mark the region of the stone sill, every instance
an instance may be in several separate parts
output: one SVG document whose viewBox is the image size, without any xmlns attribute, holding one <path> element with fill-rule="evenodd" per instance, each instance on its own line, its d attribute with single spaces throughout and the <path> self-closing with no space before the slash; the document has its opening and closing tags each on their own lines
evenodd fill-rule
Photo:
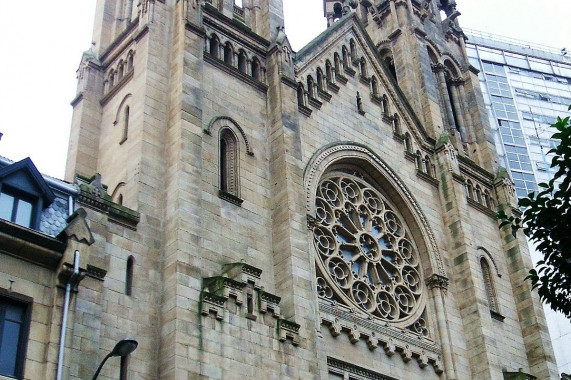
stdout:
<svg viewBox="0 0 571 380">
<path fill-rule="evenodd" d="M 467 197 L 468 204 L 474 208 L 478 209 L 478 210 L 487 215 L 495 219 L 496 213 L 495 211 L 483 205 L 472 199 Z"/>
<path fill-rule="evenodd" d="M 206 52 L 204 52 L 204 61 L 209 63 L 213 65 L 236 78 L 248 84 L 262 92 L 266 93 L 268 89 L 268 86 L 262 82 L 248 75 L 229 65 L 217 58 L 213 56 Z"/>
<path fill-rule="evenodd" d="M 304 105 L 298 104 L 298 109 L 300 112 L 301 113 L 306 116 L 309 117 L 311 116 L 312 110 Z"/>
<path fill-rule="evenodd" d="M 435 186 L 438 186 L 439 182 L 439 181 L 428 174 L 422 171 L 417 169 L 416 175 L 420 178 L 429 183 Z"/>
<path fill-rule="evenodd" d="M 244 200 L 234 195 L 223 190 L 219 190 L 218 195 L 220 198 L 238 206 L 240 207 Z"/>
</svg>

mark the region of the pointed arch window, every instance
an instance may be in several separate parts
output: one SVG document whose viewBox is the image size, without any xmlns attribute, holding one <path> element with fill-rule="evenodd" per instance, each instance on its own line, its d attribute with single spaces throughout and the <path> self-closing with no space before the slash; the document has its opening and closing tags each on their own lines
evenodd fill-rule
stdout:
<svg viewBox="0 0 571 380">
<path fill-rule="evenodd" d="M 336 75 L 340 74 L 341 66 L 341 60 L 338 53 L 334 53 L 334 63 L 335 75 Z"/>
<path fill-rule="evenodd" d="M 393 116 L 393 133 L 398 136 L 402 135 L 401 134 L 400 120 L 398 115 L 395 113 Z"/>
<path fill-rule="evenodd" d="M 469 199 L 473 199 L 473 185 L 471 181 L 469 180 L 467 180 L 466 183 L 466 190 L 467 196 Z"/>
<path fill-rule="evenodd" d="M 378 83 L 377 78 L 373 75 L 372 74 L 371 81 L 371 92 L 373 96 L 378 96 Z"/>
<path fill-rule="evenodd" d="M 238 168 L 238 142 L 236 136 L 230 128 L 223 128 L 220 133 L 219 150 L 220 169 L 219 173 L 220 177 L 220 191 L 235 197 L 239 197 Z"/>
<path fill-rule="evenodd" d="M 233 64 L 233 49 L 231 44 L 229 43 L 231 42 L 227 42 L 224 46 L 224 62 L 227 64 L 232 66 Z"/>
<path fill-rule="evenodd" d="M 389 106 L 388 97 L 385 95 L 383 95 L 382 100 L 382 110 L 384 114 L 388 115 L 389 113 Z"/>
<path fill-rule="evenodd" d="M 252 77 L 257 80 L 262 81 L 262 73 L 261 66 L 259 61 L 255 56 L 252 60 Z"/>
<path fill-rule="evenodd" d="M 354 62 L 357 58 L 357 53 L 356 44 L 354 40 L 352 38 L 350 41 L 350 48 L 351 58 Z"/>
<path fill-rule="evenodd" d="M 349 68 L 349 54 L 346 47 L 344 46 L 343 45 L 342 52 L 342 62 L 344 70 Z"/>
<path fill-rule="evenodd" d="M 310 74 L 307 78 L 307 82 L 308 94 L 309 97 L 315 98 L 315 86 L 313 78 Z"/>
<path fill-rule="evenodd" d="M 412 144 L 410 134 L 407 132 L 406 131 L 404 138 L 404 144 L 405 152 L 408 153 L 412 153 Z"/>
<path fill-rule="evenodd" d="M 330 61 L 328 59 L 326 62 L 325 68 L 326 66 L 326 79 L 327 83 L 332 83 L 333 81 L 332 66 Z"/>
<path fill-rule="evenodd" d="M 126 266 L 125 283 L 125 294 L 129 296 L 133 295 L 132 294 L 133 281 L 134 267 L 134 261 L 135 261 L 133 256 L 129 256 L 127 260 Z"/>
<path fill-rule="evenodd" d="M 320 92 L 324 91 L 323 82 L 323 73 L 320 67 L 319 69 L 318 67 L 316 75 L 317 77 L 317 91 Z"/>
<path fill-rule="evenodd" d="M 361 76 L 366 78 L 367 76 L 367 71 L 366 62 L 364 58 L 361 58 L 359 67 L 360 65 Z"/>
<path fill-rule="evenodd" d="M 302 84 L 300 83 L 298 83 L 297 92 L 297 96 L 298 106 L 305 106 L 304 88 Z"/>
<path fill-rule="evenodd" d="M 247 73 L 247 58 L 246 53 L 242 50 L 241 49 L 238 55 L 238 70 L 244 73 Z"/>
<path fill-rule="evenodd" d="M 220 51 L 219 45 L 219 41 L 216 35 L 213 34 L 211 37 L 210 42 L 210 49 L 209 51 L 210 55 L 216 58 L 219 58 L 219 49 Z"/>
<path fill-rule="evenodd" d="M 415 161 L 417 170 L 422 172 L 424 170 L 422 160 L 422 156 L 420 151 L 418 150 L 417 149 L 415 156 Z"/>
<path fill-rule="evenodd" d="M 495 319 L 504 320 L 503 316 L 501 316 L 496 291 L 494 284 L 492 272 L 489 264 L 487 260 L 483 257 L 481 257 L 480 262 L 484 284 L 486 294 L 490 311 L 492 315 Z"/>
<path fill-rule="evenodd" d="M 425 155 L 424 160 L 424 169 L 425 173 L 432 177 L 433 177 L 432 168 L 432 164 L 430 159 L 428 155 Z"/>
</svg>

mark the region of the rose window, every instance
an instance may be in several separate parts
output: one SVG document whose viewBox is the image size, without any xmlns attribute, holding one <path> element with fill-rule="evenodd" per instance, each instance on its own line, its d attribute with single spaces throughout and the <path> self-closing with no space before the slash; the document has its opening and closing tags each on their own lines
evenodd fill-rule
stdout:
<svg viewBox="0 0 571 380">
<path fill-rule="evenodd" d="M 318 293 L 320 297 L 341 300 L 385 321 L 415 323 L 414 331 L 424 330 L 424 320 L 419 319 L 424 308 L 421 274 L 417 250 L 403 221 L 379 192 L 359 178 L 343 174 L 343 176 L 329 177 L 319 184 L 315 200 L 316 224 L 313 230 L 315 246 L 318 254 L 317 264 L 318 270 Z"/>
</svg>

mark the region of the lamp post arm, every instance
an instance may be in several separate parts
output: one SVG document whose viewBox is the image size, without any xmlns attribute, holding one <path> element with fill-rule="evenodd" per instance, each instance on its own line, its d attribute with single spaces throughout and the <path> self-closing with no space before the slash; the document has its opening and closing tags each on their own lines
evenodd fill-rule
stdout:
<svg viewBox="0 0 571 380">
<path fill-rule="evenodd" d="M 108 359 L 108 358 L 112 356 L 110 352 L 109 355 L 108 353 L 100 364 L 95 373 L 92 379 L 92 380 L 96 380 L 103 366 Z"/>
</svg>

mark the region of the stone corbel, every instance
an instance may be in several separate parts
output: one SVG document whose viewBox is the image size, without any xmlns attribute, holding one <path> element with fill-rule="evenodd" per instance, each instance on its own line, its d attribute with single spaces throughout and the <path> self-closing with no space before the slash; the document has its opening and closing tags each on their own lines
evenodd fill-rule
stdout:
<svg viewBox="0 0 571 380">
<path fill-rule="evenodd" d="M 277 296 L 267 292 L 260 290 L 258 292 L 259 308 L 261 313 L 266 313 L 269 311 L 271 311 L 273 317 L 278 318 L 280 317 L 280 309 L 279 305 L 281 298 Z"/>
<path fill-rule="evenodd" d="M 294 322 L 283 319 L 279 319 L 278 322 L 279 340 L 283 342 L 290 340 L 294 346 L 298 346 L 300 342 L 299 337 L 299 333 L 300 325 Z"/>
<path fill-rule="evenodd" d="M 202 295 L 201 309 L 201 313 L 203 316 L 207 316 L 211 313 L 214 314 L 217 320 L 224 320 L 224 306 L 227 299 L 226 297 L 216 295 L 211 293 L 203 292 Z"/>
</svg>

